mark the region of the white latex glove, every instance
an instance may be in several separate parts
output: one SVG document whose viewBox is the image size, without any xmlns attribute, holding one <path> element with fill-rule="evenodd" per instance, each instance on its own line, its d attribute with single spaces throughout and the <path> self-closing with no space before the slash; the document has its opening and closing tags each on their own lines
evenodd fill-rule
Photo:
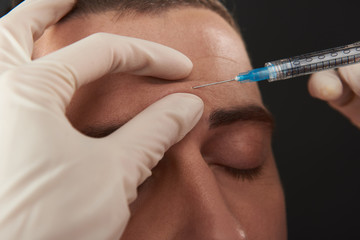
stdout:
<svg viewBox="0 0 360 240">
<path fill-rule="evenodd" d="M 79 87 L 108 73 L 123 72 L 169 79 L 183 78 L 189 74 L 192 68 L 190 60 L 175 50 L 151 42 L 108 34 L 96 34 L 35 61 L 30 61 L 34 42 L 43 32 L 46 27 L 56 22 L 72 7 L 74 0 L 27 0 L 7 16 L 0 20 L 0 239 L 12 240 L 29 239 L 33 240 L 78 239 L 90 240 L 119 239 L 130 216 L 128 204 L 136 198 L 136 189 L 151 173 L 151 168 L 155 166 L 169 147 L 179 141 L 192 129 L 202 115 L 203 103 L 198 97 L 188 94 L 176 94 L 168 96 L 152 105 L 111 135 L 102 139 L 96 139 L 85 136 L 73 129 L 63 113 L 75 90 Z"/>
<path fill-rule="evenodd" d="M 360 129 L 360 64 L 355 64 L 357 65 L 352 65 L 341 68 L 337 71 L 333 70 L 317 73 L 312 75 L 309 82 L 309 90 L 312 96 L 313 96 L 328 102 L 331 106 L 340 112 L 344 115 L 356 126 Z"/>
</svg>

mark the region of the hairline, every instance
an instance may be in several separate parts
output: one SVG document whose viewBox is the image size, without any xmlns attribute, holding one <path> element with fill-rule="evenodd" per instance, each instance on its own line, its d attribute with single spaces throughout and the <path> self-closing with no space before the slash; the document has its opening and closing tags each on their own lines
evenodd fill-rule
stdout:
<svg viewBox="0 0 360 240">
<path fill-rule="evenodd" d="M 66 15 L 61 19 L 62 22 L 73 18 L 78 18 L 90 16 L 93 14 L 98 14 L 111 12 L 115 13 L 119 18 L 125 16 L 129 16 L 134 15 L 132 16 L 141 15 L 156 15 L 168 12 L 172 10 L 180 10 L 188 8 L 198 9 L 202 9 L 211 11 L 221 17 L 227 23 L 241 36 L 240 30 L 237 24 L 229 12 L 227 15 L 226 13 L 222 14 L 210 7 L 202 5 L 193 5 L 189 4 L 187 5 L 177 5 L 161 9 L 160 8 L 152 10 L 147 11 L 143 11 L 135 9 L 102 9 L 94 11 L 90 10 L 79 10 L 74 8 Z M 228 17 L 225 16 L 228 15 Z"/>
</svg>

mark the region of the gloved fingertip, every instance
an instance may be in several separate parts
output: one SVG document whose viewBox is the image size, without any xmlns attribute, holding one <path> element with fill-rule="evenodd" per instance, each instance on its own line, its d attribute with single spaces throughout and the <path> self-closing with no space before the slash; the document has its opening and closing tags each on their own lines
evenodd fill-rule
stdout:
<svg viewBox="0 0 360 240">
<path fill-rule="evenodd" d="M 136 186 L 142 182 L 149 174 L 148 170 L 154 167 L 163 156 L 164 154 L 171 146 L 180 141 L 192 130 L 201 118 L 204 107 L 203 101 L 198 97 L 194 95 L 185 93 L 174 93 L 166 96 L 152 104 L 112 134 L 106 137 L 106 144 L 115 146 L 113 152 L 122 154 L 123 150 L 126 152 L 128 159 L 135 159 L 138 161 L 130 161 L 135 165 L 139 174 L 137 178 Z"/>
<path fill-rule="evenodd" d="M 308 86 L 309 86 L 309 91 L 312 96 L 316 98 L 318 98 L 325 101 L 332 101 L 337 99 L 341 96 L 343 91 L 343 87 L 341 81 L 334 72 L 329 72 L 325 73 L 319 73 L 315 74 L 310 78 Z"/>
<path fill-rule="evenodd" d="M 176 50 L 166 47 L 166 52 L 164 47 L 164 46 L 161 47 L 164 48 L 164 49 L 163 53 L 168 55 L 162 57 L 162 59 L 157 59 L 158 63 L 163 62 L 159 65 L 162 66 L 167 66 L 166 71 L 162 70 L 165 68 L 161 67 L 160 69 L 162 73 L 158 73 L 159 76 L 165 78 L 163 79 L 174 80 L 183 79 L 187 77 L 191 74 L 193 68 L 193 64 L 192 62 L 187 56 L 180 52 Z"/>
<path fill-rule="evenodd" d="M 204 104 L 201 98 L 195 95 L 187 93 L 174 93 L 163 98 L 164 101 L 172 101 L 175 107 L 176 105 L 180 113 L 181 111 L 181 115 L 184 119 L 188 126 L 184 129 L 189 129 L 184 131 L 188 132 L 187 131 L 194 127 L 201 117 L 203 113 L 204 108 Z"/>
<path fill-rule="evenodd" d="M 177 98 L 181 98 L 183 102 L 188 102 L 189 104 L 193 104 L 202 109 L 204 105 L 204 104 L 201 98 L 196 95 L 188 93 L 174 93 L 167 96 L 168 97 Z"/>
<path fill-rule="evenodd" d="M 180 75 L 176 77 L 179 79 L 185 78 L 190 75 L 190 72 L 191 74 L 193 68 L 193 64 L 191 60 L 187 57 L 184 55 L 185 56 L 183 62 L 183 69 L 182 73 L 180 70 Z"/>
<path fill-rule="evenodd" d="M 348 84 L 348 85 L 351 89 L 356 95 L 360 95 L 360 80 L 359 82 L 360 76 L 360 69 L 358 65 L 354 64 L 355 65 L 350 65 L 339 69 L 338 72 L 342 80 Z"/>
</svg>

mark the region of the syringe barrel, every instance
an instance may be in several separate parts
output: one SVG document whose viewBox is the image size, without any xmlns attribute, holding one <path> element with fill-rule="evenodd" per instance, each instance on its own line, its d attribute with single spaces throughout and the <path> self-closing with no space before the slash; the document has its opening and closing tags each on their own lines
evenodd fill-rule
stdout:
<svg viewBox="0 0 360 240">
<path fill-rule="evenodd" d="M 357 63 L 360 63 L 360 42 L 335 48 L 325 50 L 302 55 L 290 58 L 283 59 L 266 63 L 265 66 L 269 68 L 270 76 L 269 82 L 297 77 L 298 76 L 307 75 L 312 73 L 344 66 Z"/>
</svg>

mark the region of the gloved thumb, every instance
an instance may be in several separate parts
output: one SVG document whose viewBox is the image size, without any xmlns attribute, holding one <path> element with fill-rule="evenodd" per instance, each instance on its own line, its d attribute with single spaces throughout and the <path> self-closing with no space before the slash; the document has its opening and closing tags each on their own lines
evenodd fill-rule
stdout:
<svg viewBox="0 0 360 240">
<path fill-rule="evenodd" d="M 151 175 L 151 170 L 162 158 L 165 152 L 173 145 L 182 139 L 197 123 L 201 117 L 203 112 L 203 103 L 201 99 L 195 95 L 182 93 L 176 93 L 165 97 L 150 106 L 112 134 L 104 139 L 107 145 L 116 156 L 124 170 L 123 177 L 124 188 L 127 196 L 128 203 L 132 202 L 136 197 L 136 189 L 145 179 Z"/>
</svg>

